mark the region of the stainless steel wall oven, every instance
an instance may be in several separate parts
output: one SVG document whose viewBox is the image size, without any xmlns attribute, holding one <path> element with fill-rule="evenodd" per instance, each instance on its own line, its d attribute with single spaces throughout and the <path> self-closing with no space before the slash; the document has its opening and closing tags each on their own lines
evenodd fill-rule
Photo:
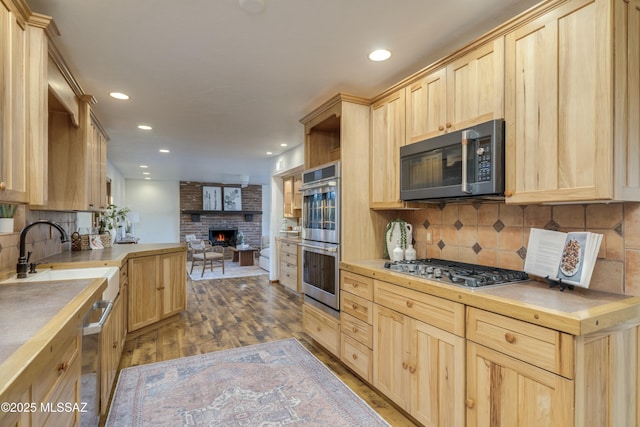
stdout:
<svg viewBox="0 0 640 427">
<path fill-rule="evenodd" d="M 339 310 L 339 278 L 340 242 L 340 162 L 337 161 L 303 172 L 303 184 L 301 189 L 303 197 L 302 224 L 302 269 L 303 273 L 302 286 L 305 297 L 311 298 L 320 303 L 330 312 L 337 314 Z"/>
</svg>

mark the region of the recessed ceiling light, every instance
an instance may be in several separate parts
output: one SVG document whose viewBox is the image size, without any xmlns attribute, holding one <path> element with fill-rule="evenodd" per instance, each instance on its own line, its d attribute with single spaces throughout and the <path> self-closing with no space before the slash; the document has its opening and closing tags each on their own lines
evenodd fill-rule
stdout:
<svg viewBox="0 0 640 427">
<path fill-rule="evenodd" d="M 152 128 L 151 126 L 145 125 L 138 125 L 137 127 L 142 130 L 151 130 Z"/>
<path fill-rule="evenodd" d="M 141 174 L 146 175 L 150 175 L 150 172 L 144 172 Z"/>
<path fill-rule="evenodd" d="M 281 143 L 280 146 L 285 147 L 288 145 L 285 143 Z"/>
<path fill-rule="evenodd" d="M 148 177 L 143 178 L 146 180 L 150 180 L 152 178 Z"/>
<path fill-rule="evenodd" d="M 130 97 L 127 95 L 123 93 L 119 92 L 111 92 L 109 95 L 114 98 L 122 100 L 128 100 Z"/>
<path fill-rule="evenodd" d="M 268 155 L 272 155 L 273 153 L 269 151 L 265 153 Z"/>
<path fill-rule="evenodd" d="M 391 52 L 387 50 L 383 49 L 377 49 L 379 50 L 375 50 L 369 54 L 369 59 L 373 61 L 384 61 L 390 58 L 391 54 Z"/>
<path fill-rule="evenodd" d="M 148 166 L 146 165 L 141 165 L 138 167 L 143 168 L 148 168 Z"/>
<path fill-rule="evenodd" d="M 164 153 L 168 153 L 171 151 L 167 149 L 159 149 L 159 152 Z"/>
</svg>

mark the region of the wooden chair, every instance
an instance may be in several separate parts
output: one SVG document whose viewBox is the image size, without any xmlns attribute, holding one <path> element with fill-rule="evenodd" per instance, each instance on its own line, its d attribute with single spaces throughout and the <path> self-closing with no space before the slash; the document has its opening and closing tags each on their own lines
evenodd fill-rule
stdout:
<svg viewBox="0 0 640 427">
<path fill-rule="evenodd" d="M 207 266 L 208 263 L 212 272 L 214 267 L 214 262 L 218 263 L 222 268 L 222 272 L 224 275 L 224 261 L 225 255 L 223 246 L 213 246 L 209 240 L 196 239 L 192 239 L 188 242 L 192 255 L 192 263 L 190 273 L 191 274 L 196 263 L 202 262 L 202 270 L 201 277 L 202 277 Z"/>
<path fill-rule="evenodd" d="M 187 246 L 187 259 L 188 261 L 191 260 L 191 256 L 192 252 L 190 244 L 190 241 L 195 239 L 197 238 L 195 234 L 187 234 L 186 236 L 185 234 L 185 239 Z"/>
</svg>

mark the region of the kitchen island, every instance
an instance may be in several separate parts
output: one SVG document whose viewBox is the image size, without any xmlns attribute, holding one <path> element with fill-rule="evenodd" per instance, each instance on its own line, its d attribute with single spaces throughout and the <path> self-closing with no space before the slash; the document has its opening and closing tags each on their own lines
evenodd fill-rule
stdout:
<svg viewBox="0 0 640 427">
<path fill-rule="evenodd" d="M 341 294 L 340 359 L 351 369 L 424 425 L 495 425 L 499 419 L 501 425 L 596 426 L 637 426 L 640 419 L 638 400 L 640 385 L 640 298 L 579 288 L 561 291 L 534 280 L 492 287 L 472 289 L 399 273 L 384 268 L 385 259 L 341 262 Z"/>
</svg>

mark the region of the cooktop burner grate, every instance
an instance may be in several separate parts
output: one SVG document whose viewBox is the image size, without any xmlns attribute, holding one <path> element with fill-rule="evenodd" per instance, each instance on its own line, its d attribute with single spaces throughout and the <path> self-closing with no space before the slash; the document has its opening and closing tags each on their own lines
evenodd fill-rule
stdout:
<svg viewBox="0 0 640 427">
<path fill-rule="evenodd" d="M 504 284 L 528 280 L 528 276 L 525 272 L 500 268 L 432 258 L 410 261 L 389 262 L 385 263 L 385 268 L 415 276 L 473 288 Z"/>
</svg>

